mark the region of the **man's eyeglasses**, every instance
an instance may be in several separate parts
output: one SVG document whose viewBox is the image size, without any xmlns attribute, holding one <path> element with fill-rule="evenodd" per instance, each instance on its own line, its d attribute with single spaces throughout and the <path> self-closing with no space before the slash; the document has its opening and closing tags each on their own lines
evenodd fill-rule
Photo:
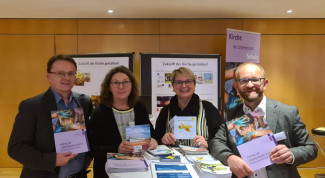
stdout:
<svg viewBox="0 0 325 178">
<path fill-rule="evenodd" d="M 252 84 L 255 85 L 260 85 L 263 80 L 265 80 L 265 78 L 252 78 L 250 79 L 246 78 L 242 78 L 237 80 L 238 81 L 240 85 L 247 85 L 249 82 L 250 80 Z"/>
<path fill-rule="evenodd" d="M 50 74 L 54 74 L 61 78 L 65 77 L 66 75 L 70 78 L 74 78 L 76 76 L 76 72 L 49 72 Z"/>
<path fill-rule="evenodd" d="M 125 81 L 121 82 L 115 81 L 114 82 L 110 82 L 110 85 L 115 88 L 118 88 L 120 85 L 121 83 L 123 87 L 129 87 L 131 85 L 131 81 Z"/>
<path fill-rule="evenodd" d="M 191 86 L 194 82 L 194 80 L 190 79 L 188 80 L 183 81 L 181 80 L 175 80 L 174 83 L 176 86 L 182 86 L 184 82 L 187 86 Z"/>
</svg>

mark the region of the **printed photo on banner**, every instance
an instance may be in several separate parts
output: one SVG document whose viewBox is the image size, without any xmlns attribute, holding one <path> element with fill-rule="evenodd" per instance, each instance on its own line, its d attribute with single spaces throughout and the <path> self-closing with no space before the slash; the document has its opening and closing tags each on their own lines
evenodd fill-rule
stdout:
<svg viewBox="0 0 325 178">
<path fill-rule="evenodd" d="M 75 85 L 72 90 L 76 92 L 83 93 L 90 96 L 95 107 L 98 105 L 98 97 L 100 93 L 101 84 L 104 79 L 105 75 L 113 68 L 122 65 L 129 68 L 129 57 L 124 56 L 118 57 L 109 56 L 105 57 L 101 56 L 93 56 L 85 57 L 73 56 L 74 60 L 76 61 L 78 70 L 76 74 L 76 78 Z"/>
<path fill-rule="evenodd" d="M 83 109 L 81 108 L 74 108 L 76 109 L 72 109 L 53 111 L 51 112 L 52 122 L 54 133 L 64 132 L 72 130 L 76 130 L 85 129 L 85 122 L 84 118 Z"/>
</svg>

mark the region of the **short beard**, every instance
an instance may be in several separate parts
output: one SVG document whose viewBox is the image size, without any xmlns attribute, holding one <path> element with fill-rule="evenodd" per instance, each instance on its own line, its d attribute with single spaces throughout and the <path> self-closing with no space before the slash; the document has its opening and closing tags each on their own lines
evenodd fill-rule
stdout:
<svg viewBox="0 0 325 178">
<path fill-rule="evenodd" d="M 260 98 L 264 97 L 263 96 L 263 91 L 259 91 L 261 90 L 257 91 L 257 96 L 252 97 L 250 96 L 245 95 L 245 92 L 239 91 L 240 96 L 245 100 L 243 101 L 249 102 L 247 103 L 252 103 L 257 101 L 261 99 Z"/>
</svg>

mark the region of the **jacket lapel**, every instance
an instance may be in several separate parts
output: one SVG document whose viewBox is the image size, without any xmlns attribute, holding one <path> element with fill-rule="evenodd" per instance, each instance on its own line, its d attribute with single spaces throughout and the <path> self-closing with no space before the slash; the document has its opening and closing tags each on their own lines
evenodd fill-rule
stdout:
<svg viewBox="0 0 325 178">
<path fill-rule="evenodd" d="M 277 106 L 274 102 L 273 103 L 271 99 L 267 98 L 266 103 L 266 119 L 269 126 L 273 133 L 276 133 L 277 124 L 279 119 L 279 112 L 277 108 Z"/>
</svg>

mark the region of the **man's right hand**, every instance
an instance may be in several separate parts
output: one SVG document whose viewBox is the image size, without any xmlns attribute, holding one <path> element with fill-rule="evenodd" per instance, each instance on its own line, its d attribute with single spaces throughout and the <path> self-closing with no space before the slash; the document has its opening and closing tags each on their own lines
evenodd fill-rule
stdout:
<svg viewBox="0 0 325 178">
<path fill-rule="evenodd" d="M 253 172 L 249 166 L 239 157 L 235 155 L 230 155 L 226 160 L 233 174 L 234 174 L 239 178 L 246 177 L 244 176 L 252 175 L 253 173 Z"/>
<path fill-rule="evenodd" d="M 69 161 L 70 160 L 76 157 L 79 154 L 72 154 L 72 152 L 68 152 L 64 153 L 57 153 L 56 156 L 56 167 L 58 167 L 66 165 Z"/>
</svg>

